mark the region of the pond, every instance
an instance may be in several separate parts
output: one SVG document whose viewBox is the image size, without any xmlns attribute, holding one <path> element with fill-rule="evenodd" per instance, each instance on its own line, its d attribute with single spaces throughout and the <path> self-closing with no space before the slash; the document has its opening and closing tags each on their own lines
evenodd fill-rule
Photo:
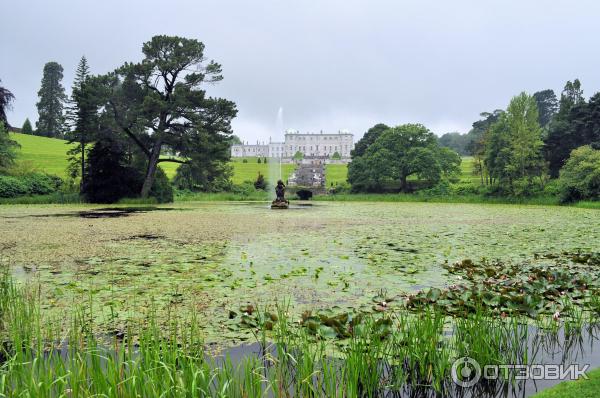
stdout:
<svg viewBox="0 0 600 398">
<path fill-rule="evenodd" d="M 287 211 L 271 211 L 266 203 L 205 203 L 186 203 L 146 208 L 110 208 L 86 205 L 68 206 L 0 206 L 0 261 L 9 265 L 17 279 L 40 282 L 44 315 L 59 317 L 75 303 L 84 300 L 94 303 L 97 327 L 111 330 L 123 328 L 127 320 L 142 317 L 152 308 L 160 317 L 175 313 L 180 316 L 194 312 L 199 316 L 207 341 L 234 345 L 251 340 L 253 334 L 230 323 L 230 312 L 249 304 L 266 306 L 287 300 L 293 318 L 305 311 L 335 306 L 353 308 L 372 307 L 372 297 L 385 292 L 395 295 L 432 287 L 443 287 L 455 283 L 461 277 L 448 273 L 442 264 L 467 259 L 501 259 L 505 261 L 528 261 L 533 255 L 577 250 L 600 251 L 600 213 L 591 210 L 563 207 L 462 204 L 404 203 L 314 203 L 308 206 L 299 205 Z"/>
</svg>

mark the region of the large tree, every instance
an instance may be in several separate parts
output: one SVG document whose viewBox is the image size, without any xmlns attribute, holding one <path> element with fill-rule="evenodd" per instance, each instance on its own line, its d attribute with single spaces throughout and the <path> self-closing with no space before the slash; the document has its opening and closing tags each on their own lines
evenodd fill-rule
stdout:
<svg viewBox="0 0 600 398">
<path fill-rule="evenodd" d="M 459 173 L 460 158 L 458 154 L 446 148 L 440 147 L 434 134 L 422 125 L 418 124 L 405 124 L 384 131 L 367 149 L 363 155 L 352 160 L 348 170 L 348 180 L 352 185 L 354 190 L 380 190 L 389 185 L 397 185 L 402 192 L 410 190 L 408 178 L 412 176 L 431 185 L 435 184 L 444 176 L 450 177 Z"/>
<path fill-rule="evenodd" d="M 356 143 L 354 148 L 351 152 L 351 157 L 354 158 L 364 155 L 364 154 L 369 146 L 374 143 L 377 138 L 385 131 L 390 127 L 382 123 L 378 123 L 369 129 L 357 143 Z"/>
<path fill-rule="evenodd" d="M 552 120 L 558 109 L 558 101 L 556 96 L 553 90 L 549 89 L 540 91 L 533 94 L 537 104 L 538 110 L 538 119 L 539 123 L 542 128 L 546 128 Z"/>
<path fill-rule="evenodd" d="M 539 123 L 537 105 L 535 98 L 525 93 L 522 93 L 512 99 L 506 111 L 490 129 L 486 139 L 486 147 L 485 160 L 486 166 L 493 180 L 501 184 L 506 184 L 507 188 L 514 189 L 516 182 L 530 186 L 533 178 L 544 176 L 545 166 L 542 155 L 542 130 Z"/>
<path fill-rule="evenodd" d="M 86 163 L 86 154 L 89 144 L 94 141 L 98 126 L 97 109 L 99 104 L 93 85 L 90 80 L 89 66 L 86 58 L 83 55 L 80 60 L 72 87 L 72 92 L 67 113 L 67 117 L 70 124 L 71 130 L 68 137 L 70 143 L 77 143 L 68 152 L 70 163 L 70 173 L 72 177 L 81 176 L 81 183 L 83 186 L 86 175 L 85 169 Z"/>
<path fill-rule="evenodd" d="M 12 101 L 14 101 L 14 96 L 11 91 L 0 85 L 0 123 L 3 123 L 8 130 L 10 126 L 7 119 L 6 111 L 10 109 Z M 1 85 L 1 78 L 0 83 Z"/>
<path fill-rule="evenodd" d="M 52 137 L 62 137 L 65 131 L 65 120 L 63 112 L 64 103 L 67 99 L 64 88 L 61 82 L 63 78 L 63 67 L 56 62 L 47 62 L 44 67 L 40 90 L 38 92 L 39 100 L 37 106 L 39 116 L 36 125 L 37 134 Z"/>
<path fill-rule="evenodd" d="M 110 112 L 114 126 L 130 140 L 146 158 L 146 167 L 144 180 L 140 195 L 147 198 L 154 182 L 156 170 L 160 162 L 192 163 L 205 134 L 212 141 L 228 141 L 231 134 L 231 121 L 237 111 L 234 103 L 225 99 L 209 97 L 201 86 L 222 81 L 221 66 L 213 61 L 206 61 L 204 54 L 204 44 L 197 40 L 173 36 L 155 36 L 148 42 L 144 43 L 142 49 L 145 58 L 140 63 L 127 63 L 115 71 L 103 77 L 105 96 L 105 109 Z M 177 157 L 161 158 L 161 151 L 167 147 L 177 153 Z"/>
<path fill-rule="evenodd" d="M 551 124 L 544 145 L 544 155 L 549 164 L 549 168 L 551 177 L 558 177 L 560 170 L 569 157 L 571 151 L 581 146 L 587 145 L 600 146 L 600 93 L 595 94 L 587 103 L 583 97 L 579 81 L 572 82 L 567 82 L 561 98 L 559 112 Z"/>
<path fill-rule="evenodd" d="M 485 182 L 489 182 L 489 174 L 486 169 L 484 161 L 486 144 L 486 138 L 490 129 L 499 119 L 505 110 L 497 109 L 492 112 L 484 112 L 480 113 L 481 119 L 476 121 L 472 124 L 472 128 L 467 134 L 466 152 L 472 156 L 473 156 L 473 173 L 480 176 L 481 184 Z"/>
</svg>

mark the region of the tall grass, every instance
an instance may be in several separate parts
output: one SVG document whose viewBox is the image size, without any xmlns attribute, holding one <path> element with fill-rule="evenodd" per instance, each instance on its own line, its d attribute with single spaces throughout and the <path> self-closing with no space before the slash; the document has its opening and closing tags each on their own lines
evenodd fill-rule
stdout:
<svg viewBox="0 0 600 398">
<path fill-rule="evenodd" d="M 30 204 L 34 205 L 43 204 L 73 204 L 84 203 L 84 201 L 78 193 L 66 193 L 58 192 L 53 194 L 43 195 L 24 196 L 13 198 L 0 198 L 0 205 L 7 204 Z"/>
<path fill-rule="evenodd" d="M 6 274 L 0 279 L 0 330 L 3 362 L 0 368 L 0 396 L 78 397 L 97 396 L 124 397 L 286 397 L 295 396 L 318 397 L 373 397 L 395 392 L 406 392 L 448 395 L 455 387 L 448 378 L 455 357 L 469 356 L 484 364 L 526 364 L 531 360 L 527 325 L 516 318 L 492 318 L 481 310 L 465 318 L 451 319 L 433 309 L 416 314 L 401 311 L 366 317 L 354 326 L 351 338 L 340 346 L 310 334 L 308 330 L 291 325 L 285 306 L 277 308 L 277 316 L 272 327 L 259 329 L 255 338 L 262 348 L 261 355 L 252 354 L 233 360 L 228 356 L 221 360 L 206 353 L 199 320 L 195 316 L 182 320 L 173 315 L 160 324 L 151 310 L 147 317 L 112 335 L 94 334 L 92 296 L 89 302 L 73 309 L 67 320 L 46 320 L 40 312 L 39 293 L 29 286 L 16 285 Z"/>
<path fill-rule="evenodd" d="M 342 194 L 322 195 L 314 196 L 313 199 L 320 201 L 348 201 L 371 202 L 421 202 L 444 203 L 465 203 L 506 204 L 537 205 L 559 205 L 559 199 L 551 196 L 527 197 L 494 197 L 472 194 L 448 195 L 444 196 L 440 195 L 428 195 L 416 192 L 411 194 L 401 193 L 373 194 Z"/>
</svg>

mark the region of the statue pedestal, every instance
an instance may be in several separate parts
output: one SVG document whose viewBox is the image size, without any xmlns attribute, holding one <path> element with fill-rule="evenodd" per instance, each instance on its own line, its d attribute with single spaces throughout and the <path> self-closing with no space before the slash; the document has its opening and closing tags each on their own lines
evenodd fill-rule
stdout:
<svg viewBox="0 0 600 398">
<path fill-rule="evenodd" d="M 288 209 L 289 207 L 289 201 L 286 200 L 282 201 L 278 201 L 277 199 L 273 201 L 272 200 L 271 209 Z"/>
</svg>

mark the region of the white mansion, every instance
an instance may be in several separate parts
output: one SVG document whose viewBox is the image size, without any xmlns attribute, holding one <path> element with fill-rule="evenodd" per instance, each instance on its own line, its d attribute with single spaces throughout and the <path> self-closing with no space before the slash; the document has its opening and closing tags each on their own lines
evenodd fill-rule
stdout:
<svg viewBox="0 0 600 398">
<path fill-rule="evenodd" d="M 284 142 L 275 142 L 250 144 L 245 144 L 231 145 L 231 157 L 263 157 L 291 159 L 296 152 L 300 152 L 306 157 L 319 157 L 330 158 L 337 152 L 343 160 L 350 158 L 350 152 L 353 148 L 353 134 L 346 131 L 340 131 L 336 133 L 301 133 L 296 130 L 287 130 L 285 133 L 285 138 Z"/>
</svg>

